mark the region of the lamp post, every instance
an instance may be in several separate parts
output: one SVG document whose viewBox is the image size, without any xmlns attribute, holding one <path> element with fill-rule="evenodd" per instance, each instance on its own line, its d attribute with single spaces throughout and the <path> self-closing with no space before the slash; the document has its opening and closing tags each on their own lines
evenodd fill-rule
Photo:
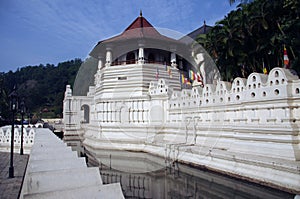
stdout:
<svg viewBox="0 0 300 199">
<path fill-rule="evenodd" d="M 26 109 L 25 111 L 25 106 L 24 97 L 23 97 L 20 103 L 20 107 L 21 119 L 21 144 L 20 151 L 20 155 L 23 155 L 23 124 L 24 116 Z"/>
<path fill-rule="evenodd" d="M 18 95 L 16 91 L 16 90 L 15 86 L 12 92 L 11 92 L 9 96 L 10 100 L 10 108 L 12 112 L 12 119 L 11 136 L 11 148 L 10 161 L 9 174 L 9 178 L 13 178 L 14 176 L 13 158 L 14 144 L 14 130 L 15 114 L 18 108 Z"/>
</svg>

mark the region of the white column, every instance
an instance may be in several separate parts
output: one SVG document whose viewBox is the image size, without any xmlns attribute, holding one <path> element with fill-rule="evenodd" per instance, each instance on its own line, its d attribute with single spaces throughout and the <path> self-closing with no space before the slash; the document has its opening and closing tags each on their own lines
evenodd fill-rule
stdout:
<svg viewBox="0 0 300 199">
<path fill-rule="evenodd" d="M 101 78 L 101 69 L 103 68 L 103 64 L 102 57 L 99 56 L 98 59 L 98 69 L 96 74 L 95 75 L 95 79 L 94 83 L 96 87 L 99 87 L 100 86 Z"/>
<path fill-rule="evenodd" d="M 99 61 L 98 59 L 98 72 L 103 66 L 103 59 L 102 61 L 103 57 L 98 57 Z"/>
<path fill-rule="evenodd" d="M 110 48 L 107 48 L 106 55 L 106 64 L 105 65 L 106 67 L 111 66 L 112 58 L 112 53 Z"/>
<path fill-rule="evenodd" d="M 140 64 L 144 64 L 144 50 L 143 45 L 139 45 L 140 47 L 139 46 L 138 60 L 139 65 Z"/>
</svg>

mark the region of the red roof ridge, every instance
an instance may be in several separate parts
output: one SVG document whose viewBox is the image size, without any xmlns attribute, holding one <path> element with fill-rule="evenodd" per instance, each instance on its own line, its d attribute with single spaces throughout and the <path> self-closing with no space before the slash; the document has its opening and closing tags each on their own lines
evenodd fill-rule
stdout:
<svg viewBox="0 0 300 199">
<path fill-rule="evenodd" d="M 135 19 L 125 30 L 124 32 L 130 30 L 138 28 L 145 28 L 143 27 L 150 28 L 154 28 L 151 23 L 146 20 L 141 14 L 140 16 Z"/>
</svg>

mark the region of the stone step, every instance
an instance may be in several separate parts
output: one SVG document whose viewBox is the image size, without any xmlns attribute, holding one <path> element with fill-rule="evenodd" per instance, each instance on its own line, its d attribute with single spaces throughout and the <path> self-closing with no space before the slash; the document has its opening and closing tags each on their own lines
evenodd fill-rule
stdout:
<svg viewBox="0 0 300 199">
<path fill-rule="evenodd" d="M 39 154 L 43 154 L 47 153 L 47 154 L 51 153 L 55 153 L 56 154 L 61 152 L 66 153 L 70 152 L 72 151 L 71 147 L 62 146 L 58 146 L 56 147 L 51 148 L 47 147 L 42 147 L 31 149 L 31 150 L 30 154 L 34 155 Z"/>
<path fill-rule="evenodd" d="M 54 153 L 52 152 L 50 153 L 46 151 L 45 153 L 41 153 L 33 155 L 31 153 L 29 161 L 34 160 L 40 160 L 55 159 L 62 160 L 62 161 L 67 158 L 77 158 L 78 156 L 77 157 L 77 153 L 76 151 L 72 151 L 65 153 Z"/>
<path fill-rule="evenodd" d="M 28 194 L 24 195 L 24 199 L 39 199 L 44 198 L 51 199 L 66 198 L 79 199 L 86 198 L 101 199 L 105 198 L 106 199 L 123 199 L 124 197 L 122 193 L 121 187 L 119 183 L 115 183 L 113 184 L 102 185 L 98 186 L 99 185 L 80 187 L 81 188 L 63 190 L 55 191 L 40 193 L 32 194 Z"/>
<path fill-rule="evenodd" d="M 96 185 L 101 186 L 102 182 L 98 168 L 94 167 L 95 168 L 82 168 L 70 169 L 51 171 L 46 171 L 31 173 L 27 173 L 26 184 L 27 182 L 27 190 L 24 190 L 24 195 L 28 193 L 39 193 L 64 190 L 72 189 L 89 186 L 94 186 Z"/>
<path fill-rule="evenodd" d="M 27 172 L 30 173 L 45 171 L 50 171 L 68 169 L 83 168 L 87 168 L 86 161 L 85 163 L 85 158 L 76 158 L 70 157 L 72 158 L 64 158 L 63 161 L 61 159 L 57 159 L 37 160 L 31 160 L 30 163 L 27 168 Z"/>
</svg>

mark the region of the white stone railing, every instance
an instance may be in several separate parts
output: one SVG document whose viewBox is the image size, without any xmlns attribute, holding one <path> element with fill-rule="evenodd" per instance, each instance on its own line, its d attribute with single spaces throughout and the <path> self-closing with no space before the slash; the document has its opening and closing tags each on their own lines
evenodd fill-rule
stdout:
<svg viewBox="0 0 300 199">
<path fill-rule="evenodd" d="M 246 79 L 238 77 L 232 83 L 223 81 L 219 81 L 216 85 L 210 84 L 205 85 L 204 88 L 198 87 L 191 90 L 183 90 L 179 92 L 173 92 L 170 102 L 170 109 L 177 109 L 180 107 L 203 107 L 239 104 L 247 102 L 266 101 L 280 99 L 289 97 L 290 98 L 300 98 L 300 81 L 298 76 L 292 74 L 289 70 L 281 68 L 274 68 L 269 75 L 254 73 L 250 74 L 248 78 Z"/>
<path fill-rule="evenodd" d="M 201 116 L 200 122 L 220 122 L 224 124 L 229 123 L 270 124 L 280 124 L 288 122 L 300 122 L 300 108 L 299 104 L 300 98 L 300 82 L 299 78 L 288 70 L 281 68 L 274 68 L 268 75 L 253 73 L 246 79 L 240 78 L 236 78 L 231 85 L 229 82 L 219 81 L 216 85 L 208 84 L 203 88 L 194 88 L 190 90 L 183 90 L 180 92 L 173 92 L 169 102 L 168 112 L 169 116 L 168 121 L 173 122 L 177 122 L 184 119 L 184 114 Z"/>
<path fill-rule="evenodd" d="M 24 125 L 23 132 L 23 141 L 24 153 L 29 154 L 30 152 L 30 150 L 34 142 L 35 132 L 36 127 L 32 125 Z M 11 138 L 11 126 L 4 126 L 0 128 L 0 151 L 5 152 L 10 152 Z M 21 145 L 21 125 L 15 125 L 14 132 L 14 152 L 17 153 L 19 152 Z"/>
</svg>

